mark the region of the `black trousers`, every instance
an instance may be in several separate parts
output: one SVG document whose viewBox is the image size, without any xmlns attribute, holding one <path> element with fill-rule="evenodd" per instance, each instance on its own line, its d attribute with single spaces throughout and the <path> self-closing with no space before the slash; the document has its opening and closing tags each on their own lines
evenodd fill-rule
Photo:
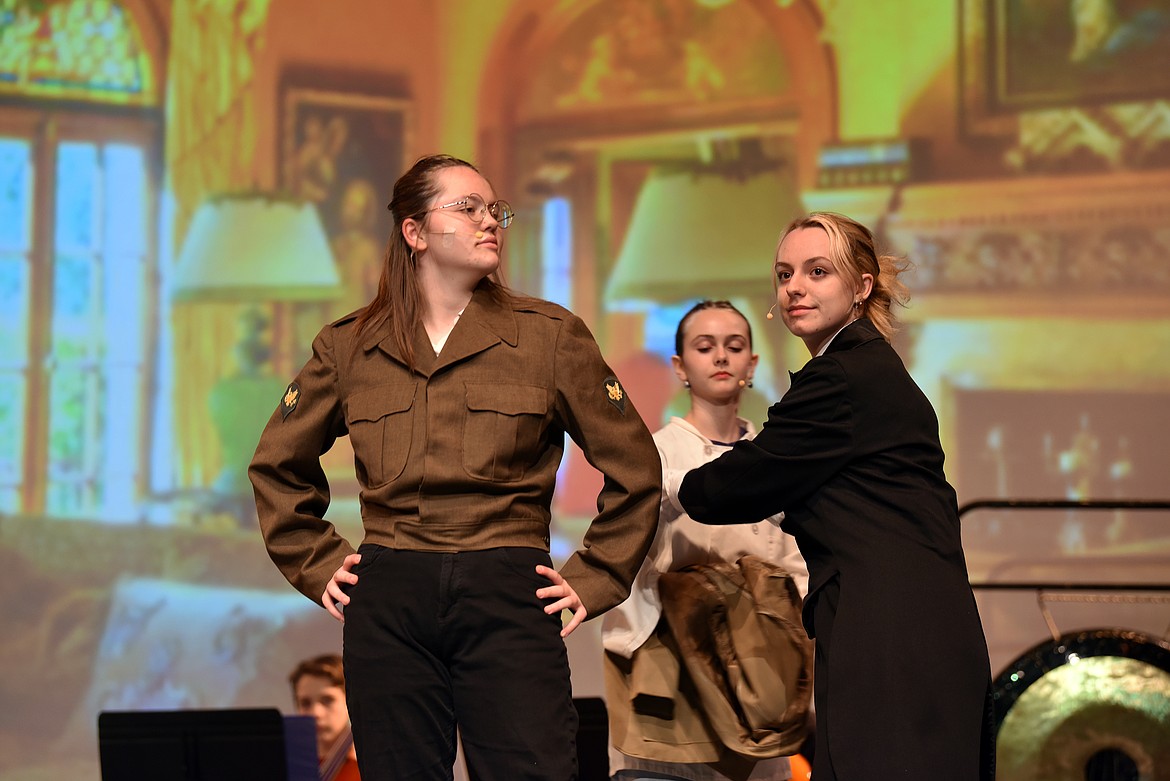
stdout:
<svg viewBox="0 0 1170 781">
<path fill-rule="evenodd" d="M 458 725 L 470 773 L 479 781 L 572 781 L 577 777 L 576 738 L 578 719 L 572 700 L 567 651 L 560 635 L 561 617 L 546 615 L 534 591 L 550 582 L 535 573 L 536 564 L 552 565 L 546 551 L 527 548 L 504 548 L 454 553 L 403 551 L 363 544 L 344 628 L 344 660 L 347 696 L 362 781 L 447 781 L 452 778 Z"/>
</svg>

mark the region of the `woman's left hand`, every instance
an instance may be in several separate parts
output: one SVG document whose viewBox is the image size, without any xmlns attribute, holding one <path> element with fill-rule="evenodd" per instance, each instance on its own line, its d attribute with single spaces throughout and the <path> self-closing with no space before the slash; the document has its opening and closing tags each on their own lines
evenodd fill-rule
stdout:
<svg viewBox="0 0 1170 781">
<path fill-rule="evenodd" d="M 553 603 L 543 608 L 547 614 L 557 614 L 566 609 L 572 611 L 573 617 L 563 628 L 560 634 L 561 638 L 568 637 L 586 618 L 588 613 L 572 586 L 554 569 L 541 565 L 536 565 L 536 572 L 551 581 L 553 585 L 538 589 L 535 595 L 541 599 L 558 599 Z"/>
</svg>

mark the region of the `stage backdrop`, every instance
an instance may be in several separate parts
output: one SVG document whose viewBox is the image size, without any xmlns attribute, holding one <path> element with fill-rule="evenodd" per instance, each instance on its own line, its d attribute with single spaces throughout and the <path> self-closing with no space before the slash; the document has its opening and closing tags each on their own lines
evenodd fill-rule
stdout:
<svg viewBox="0 0 1170 781">
<path fill-rule="evenodd" d="M 767 312 L 776 237 L 790 218 L 814 208 L 844 212 L 872 226 L 885 247 L 910 261 L 911 300 L 894 345 L 937 410 L 949 476 L 964 504 L 980 499 L 1169 500 L 1165 446 L 1170 437 L 1170 9 L 1168 0 L 896 0 L 615 0 L 553 4 L 540 0 L 481 3 L 141 0 L 14 0 L 0 6 L 0 612 L 0 781 L 98 778 L 96 723 L 100 710 L 292 705 L 285 677 L 300 658 L 342 648 L 341 626 L 283 582 L 262 546 L 244 470 L 258 434 L 322 325 L 363 305 L 375 289 L 391 221 L 386 208 L 393 180 L 419 155 L 443 150 L 476 160 L 519 214 L 506 236 L 504 277 L 514 288 L 568 305 L 586 320 L 650 429 L 685 411 L 685 393 L 669 365 L 678 317 L 699 298 L 730 298 L 748 314 L 762 363 L 741 412 L 759 424 L 808 354 Z M 1128 751 L 1136 767 L 1169 772 L 1155 748 L 1170 728 L 1153 692 L 1165 685 L 1167 605 L 1156 592 L 978 591 L 993 663 L 1008 705 L 1003 778 L 1082 778 L 1085 765 Z M 980 509 L 963 516 L 968 561 L 975 581 L 1166 584 L 1170 565 L 1168 513 L 1124 508 L 1097 511 Z M 306 241 L 274 255 L 285 228 L 216 228 L 226 250 L 188 259 L 202 209 L 237 203 L 307 206 Z M 594 513 L 599 477 L 570 444 L 554 501 L 553 558 L 571 555 Z M 329 519 L 357 545 L 362 531 L 351 454 L 345 439 L 323 458 L 333 491 Z M 577 695 L 602 695 L 598 625 L 592 621 L 569 639 Z M 1075 713 L 1059 725 L 1035 714 L 1070 690 Z M 1121 707 L 1136 733 L 1097 728 Z M 1102 660 L 1048 679 L 1046 673 L 1089 655 Z"/>
</svg>

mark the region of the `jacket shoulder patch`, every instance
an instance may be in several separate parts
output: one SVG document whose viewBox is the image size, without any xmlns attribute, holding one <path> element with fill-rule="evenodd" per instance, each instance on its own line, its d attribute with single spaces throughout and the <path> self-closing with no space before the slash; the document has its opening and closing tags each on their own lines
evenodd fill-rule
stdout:
<svg viewBox="0 0 1170 781">
<path fill-rule="evenodd" d="M 615 376 L 611 375 L 603 380 L 604 391 L 607 400 L 612 404 L 624 415 L 626 408 L 626 393 L 619 380 Z"/>
<path fill-rule="evenodd" d="M 287 419 L 288 415 L 298 406 L 300 395 L 300 390 L 297 382 L 291 382 L 287 387 L 281 399 L 280 408 L 283 419 Z"/>
</svg>

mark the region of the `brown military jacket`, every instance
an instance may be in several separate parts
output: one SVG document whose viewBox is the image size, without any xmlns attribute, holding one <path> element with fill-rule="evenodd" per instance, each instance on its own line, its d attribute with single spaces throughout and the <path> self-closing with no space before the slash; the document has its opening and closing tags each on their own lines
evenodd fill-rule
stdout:
<svg viewBox="0 0 1170 781">
<path fill-rule="evenodd" d="M 663 574 L 659 582 L 664 614 L 653 635 L 628 659 L 606 651 L 604 665 L 612 744 L 629 757 L 685 764 L 705 763 L 727 777 L 746 777 L 758 760 L 795 754 L 807 734 L 812 685 L 813 647 L 800 623 L 802 601 L 792 575 L 777 565 L 749 554 L 732 563 L 697 564 Z"/>
<path fill-rule="evenodd" d="M 437 357 L 420 322 L 415 333 L 415 371 L 410 371 L 386 328 L 368 332 L 356 343 L 354 315 L 325 326 L 313 342 L 313 355 L 287 389 L 262 435 L 248 473 L 254 488 L 261 529 L 271 558 L 293 586 L 317 603 L 333 573 L 354 549 L 325 518 L 330 492 L 319 458 L 340 436 L 349 435 L 353 447 L 366 542 L 399 549 L 447 552 L 509 546 L 549 548 L 550 504 L 566 431 L 605 477 L 596 515 L 579 549 L 561 569 L 593 618 L 623 601 L 652 540 L 657 522 L 661 469 L 652 437 L 582 321 L 564 308 L 548 302 L 505 294 L 505 303 L 483 288 L 476 292 Z"/>
</svg>

